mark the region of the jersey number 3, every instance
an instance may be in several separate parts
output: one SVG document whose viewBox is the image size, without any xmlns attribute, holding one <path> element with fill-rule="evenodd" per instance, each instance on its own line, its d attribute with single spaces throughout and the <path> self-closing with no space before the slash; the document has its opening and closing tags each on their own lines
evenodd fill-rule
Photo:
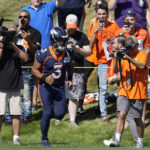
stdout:
<svg viewBox="0 0 150 150">
<path fill-rule="evenodd" d="M 59 79 L 60 78 L 62 74 L 61 69 L 63 65 L 64 64 L 55 64 L 54 67 L 54 71 L 52 75 L 53 75 L 54 79 Z"/>
</svg>

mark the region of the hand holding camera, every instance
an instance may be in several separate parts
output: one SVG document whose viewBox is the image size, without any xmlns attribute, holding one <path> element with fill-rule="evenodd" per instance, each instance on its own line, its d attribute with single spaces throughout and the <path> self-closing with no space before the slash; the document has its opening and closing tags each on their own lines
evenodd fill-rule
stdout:
<svg viewBox="0 0 150 150">
<path fill-rule="evenodd" d="M 121 29 L 123 29 L 121 34 L 123 35 L 123 34 L 127 32 L 130 33 L 131 32 L 130 23 L 131 22 L 125 22 L 123 28 Z"/>
<path fill-rule="evenodd" d="M 23 30 L 21 35 L 24 40 L 29 41 L 30 39 L 30 35 L 29 31 L 25 31 Z"/>
<path fill-rule="evenodd" d="M 115 50 L 114 55 L 115 58 L 124 59 L 128 59 L 129 55 L 128 57 L 128 53 L 127 49 L 123 49 L 119 50 Z"/>
<path fill-rule="evenodd" d="M 100 31 L 104 30 L 105 24 L 104 20 L 100 20 L 99 17 L 97 20 L 99 24 L 98 25 L 95 30 L 94 33 L 95 34 L 99 31 Z"/>
<path fill-rule="evenodd" d="M 105 22 L 102 18 L 101 20 L 98 20 L 100 28 L 100 30 L 104 30 L 105 26 Z"/>
<path fill-rule="evenodd" d="M 21 30 L 21 36 L 23 39 L 27 41 L 30 40 L 30 34 L 28 30 L 28 25 L 25 21 L 24 19 L 21 19 L 19 23 L 19 25 L 18 29 Z"/>
</svg>

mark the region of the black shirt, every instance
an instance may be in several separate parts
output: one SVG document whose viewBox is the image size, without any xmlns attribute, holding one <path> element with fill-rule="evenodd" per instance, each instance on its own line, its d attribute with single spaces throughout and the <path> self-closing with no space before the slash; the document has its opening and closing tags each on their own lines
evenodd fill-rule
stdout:
<svg viewBox="0 0 150 150">
<path fill-rule="evenodd" d="M 17 43 L 18 47 L 22 49 L 26 52 L 28 53 L 29 58 L 28 62 L 22 62 L 22 66 L 32 66 L 34 61 L 34 57 L 35 57 L 34 53 L 32 53 L 29 49 L 27 42 L 24 40 L 22 38 L 20 34 L 21 34 L 21 31 L 20 31 L 18 36 L 18 40 Z M 30 38 L 33 43 L 37 45 L 38 49 L 41 49 L 41 35 L 39 31 L 34 28 L 30 26 L 28 26 L 28 30 L 30 34 Z"/>
<path fill-rule="evenodd" d="M 5 48 L 2 53 L 2 58 L 0 60 L 0 90 L 4 90 L 19 89 L 23 88 L 23 81 L 21 71 L 21 63 L 20 59 L 17 55 L 13 49 L 7 49 Z"/>
<path fill-rule="evenodd" d="M 80 48 L 83 48 L 83 46 L 88 46 L 89 44 L 89 40 L 86 35 L 87 34 L 82 33 L 84 32 L 77 31 L 74 35 L 70 36 L 67 41 L 67 44 L 72 44 L 79 45 Z M 84 66 L 84 56 L 78 53 L 73 50 L 70 49 L 71 52 L 72 50 L 73 55 L 72 53 L 74 62 L 74 67 L 80 67 Z"/>
</svg>

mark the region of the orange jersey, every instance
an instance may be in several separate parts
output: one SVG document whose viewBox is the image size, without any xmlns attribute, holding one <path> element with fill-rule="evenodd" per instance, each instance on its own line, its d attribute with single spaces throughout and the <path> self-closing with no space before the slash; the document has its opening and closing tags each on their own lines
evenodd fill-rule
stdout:
<svg viewBox="0 0 150 150">
<path fill-rule="evenodd" d="M 138 27 L 136 27 L 136 31 L 134 35 L 138 40 L 139 45 L 138 50 L 142 50 L 147 47 L 150 47 L 150 39 L 148 34 L 146 30 Z M 120 35 L 120 33 L 121 33 L 123 29 L 121 28 L 117 30 L 115 35 L 118 36 L 116 35 Z M 127 31 L 124 35 L 124 36 L 128 37 L 131 36 Z"/>
<path fill-rule="evenodd" d="M 119 89 L 118 96 L 125 96 L 129 99 L 147 99 L 147 88 L 148 76 L 147 57 L 146 53 L 142 51 L 138 51 L 138 54 L 134 57 L 131 58 L 135 60 L 136 60 L 141 63 L 145 64 L 146 66 L 145 68 L 141 70 L 131 63 L 129 64 L 131 65 L 133 85 L 132 89 L 129 91 L 127 90 L 129 90 L 131 86 L 130 73 L 129 65 L 127 60 L 121 60 L 122 72 L 122 78 L 123 84 L 125 88 L 127 91 L 124 90 L 122 85 L 120 81 L 120 84 Z"/>
<path fill-rule="evenodd" d="M 109 66 L 107 73 L 107 79 L 112 78 L 116 76 L 116 73 L 113 72 L 113 69 L 114 59 L 112 59 L 108 61 L 108 68 Z"/>
<path fill-rule="evenodd" d="M 108 22 L 104 29 L 105 30 L 99 31 L 97 32 L 95 44 L 93 49 L 93 53 L 92 56 L 88 57 L 87 59 L 88 61 L 93 60 L 94 60 L 95 65 L 103 63 L 107 63 L 107 62 L 104 52 L 102 44 L 102 42 L 107 40 L 115 36 L 116 29 L 117 31 L 119 28 L 116 22 Z M 95 30 L 99 23 L 97 22 L 96 17 L 94 20 L 93 18 L 90 22 L 88 30 L 88 37 L 91 38 Z"/>
</svg>

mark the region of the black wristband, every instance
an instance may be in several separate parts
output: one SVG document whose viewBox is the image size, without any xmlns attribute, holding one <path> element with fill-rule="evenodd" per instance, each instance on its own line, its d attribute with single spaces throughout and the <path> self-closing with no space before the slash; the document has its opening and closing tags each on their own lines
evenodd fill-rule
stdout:
<svg viewBox="0 0 150 150">
<path fill-rule="evenodd" d="M 47 76 L 43 75 L 40 80 L 43 82 L 45 82 L 46 77 Z"/>
</svg>

